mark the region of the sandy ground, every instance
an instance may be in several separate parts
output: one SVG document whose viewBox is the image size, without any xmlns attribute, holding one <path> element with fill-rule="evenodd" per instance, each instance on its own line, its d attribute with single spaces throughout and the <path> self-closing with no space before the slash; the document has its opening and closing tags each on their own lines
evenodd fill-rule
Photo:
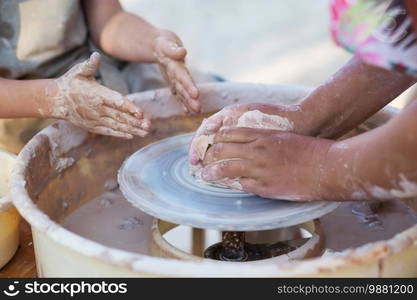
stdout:
<svg viewBox="0 0 417 300">
<path fill-rule="evenodd" d="M 192 67 L 216 73 L 231 81 L 299 84 L 313 86 L 321 84 L 351 57 L 349 53 L 337 47 L 330 38 L 329 31 L 328 0 L 309 0 L 285 1 L 261 0 L 254 1 L 246 0 L 212 0 L 208 1 L 196 0 L 178 0 L 174 1 L 158 0 L 122 0 L 125 9 L 141 15 L 154 24 L 173 30 L 180 36 L 189 51 L 188 62 Z M 394 105 L 401 106 L 404 99 L 400 99 Z"/>
</svg>

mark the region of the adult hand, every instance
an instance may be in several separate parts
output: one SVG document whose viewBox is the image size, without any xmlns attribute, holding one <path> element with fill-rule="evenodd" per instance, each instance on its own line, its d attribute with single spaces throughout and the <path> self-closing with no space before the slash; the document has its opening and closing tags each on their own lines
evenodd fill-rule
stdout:
<svg viewBox="0 0 417 300">
<path fill-rule="evenodd" d="M 201 174 L 204 181 L 211 182 L 217 181 L 223 178 L 234 178 L 238 180 L 244 191 L 257 194 L 263 197 L 299 201 L 321 200 L 325 195 L 320 181 L 321 175 L 325 168 L 326 156 L 330 147 L 334 141 L 310 137 L 280 131 L 248 128 L 226 128 L 217 133 L 214 138 L 214 144 L 208 150 L 203 162 L 204 167 Z"/>
<path fill-rule="evenodd" d="M 302 113 L 298 105 L 288 106 L 284 106 L 259 103 L 251 103 L 249 104 L 241 104 L 228 106 L 204 120 L 198 129 L 192 141 L 189 152 L 189 160 L 192 165 L 197 165 L 201 160 L 201 155 L 197 149 L 198 140 L 203 136 L 211 136 L 217 133 L 221 128 L 228 127 L 236 127 L 239 119 L 243 114 L 249 111 L 258 110 L 263 113 L 270 115 L 275 115 L 283 118 L 287 118 L 292 125 L 291 132 L 304 133 L 306 125 Z"/>
<path fill-rule="evenodd" d="M 133 138 L 134 135 L 141 136 L 145 136 L 148 132 L 150 128 L 150 121 L 144 117 L 143 113 L 140 109 L 121 94 L 105 87 L 101 85 L 95 80 L 94 76 L 100 64 L 100 55 L 94 52 L 87 61 L 78 64 L 73 67 L 66 73 L 54 81 L 48 86 L 46 91 L 50 115 L 55 118 L 64 119 L 82 128 L 94 133 L 124 138 Z"/>
</svg>

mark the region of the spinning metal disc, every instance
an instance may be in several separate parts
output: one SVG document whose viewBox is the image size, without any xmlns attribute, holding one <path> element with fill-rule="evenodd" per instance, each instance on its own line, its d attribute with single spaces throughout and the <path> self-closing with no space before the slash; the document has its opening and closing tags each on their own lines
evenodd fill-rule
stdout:
<svg viewBox="0 0 417 300">
<path fill-rule="evenodd" d="M 196 181 L 189 171 L 188 158 L 188 150 L 193 134 L 185 134 L 164 139 L 149 145 L 137 151 L 126 160 L 119 171 L 118 178 L 120 188 L 127 200 L 135 206 L 154 217 L 174 223 L 200 228 L 233 231 L 248 231 L 263 230 L 286 227 L 302 223 L 319 217 L 335 209 L 339 203 L 331 202 L 294 202 L 268 199 L 240 191 L 207 185 Z"/>
</svg>

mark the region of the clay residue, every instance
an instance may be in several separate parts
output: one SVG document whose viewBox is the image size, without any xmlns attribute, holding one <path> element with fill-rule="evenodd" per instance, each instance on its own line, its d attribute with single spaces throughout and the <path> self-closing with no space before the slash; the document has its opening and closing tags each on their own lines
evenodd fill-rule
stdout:
<svg viewBox="0 0 417 300">
<path fill-rule="evenodd" d="M 367 201 L 363 202 L 356 202 L 352 203 L 352 213 L 357 216 L 358 220 L 370 228 L 374 230 L 383 230 L 383 224 L 379 215 L 378 216 L 378 211 L 381 206 L 381 202 L 376 202 Z"/>
<path fill-rule="evenodd" d="M 65 218 L 62 224 L 65 228 L 77 234 L 107 246 L 125 250 L 137 253 L 148 253 L 150 240 L 150 229 L 152 225 L 152 217 L 137 209 L 132 207 L 128 201 L 124 198 L 118 189 L 110 192 L 108 190 L 98 197 L 82 205 Z"/>
<path fill-rule="evenodd" d="M 202 179 L 202 173 L 201 175 L 203 168 L 200 166 L 192 166 L 191 164 L 190 169 L 190 173 L 194 176 L 196 181 L 202 183 L 210 185 L 217 186 L 225 187 L 237 190 L 242 190 L 243 188 L 239 181 L 235 178 L 232 178 L 226 177 L 219 180 L 207 182 Z"/>
<path fill-rule="evenodd" d="M 371 195 L 379 199 L 403 198 L 412 198 L 417 196 L 417 183 L 411 181 L 407 179 L 407 177 L 403 174 L 399 174 L 399 180 L 398 182 L 399 188 L 395 189 L 386 189 L 379 186 L 373 186 L 369 188 Z"/>
<path fill-rule="evenodd" d="M 206 151 L 208 150 L 209 146 L 213 144 L 214 142 L 214 135 L 202 135 L 198 137 L 193 141 L 193 146 L 196 151 L 197 154 L 199 159 L 202 160 L 204 159 Z"/>
<path fill-rule="evenodd" d="M 111 179 L 107 179 L 104 183 L 104 187 L 103 185 L 105 191 L 115 191 L 119 186 L 117 180 L 113 178 L 109 178 Z"/>
<path fill-rule="evenodd" d="M 237 123 L 237 127 L 245 127 L 263 129 L 267 129 L 288 131 L 293 129 L 293 123 L 286 118 L 276 115 L 265 114 L 258 110 L 252 110 L 254 111 L 249 111 L 241 115 Z"/>
<path fill-rule="evenodd" d="M 75 161 L 74 158 L 70 157 L 65 157 L 63 158 L 57 158 L 55 161 L 55 169 L 59 172 L 61 172 L 71 166 L 72 166 Z"/>
<path fill-rule="evenodd" d="M 149 121 L 142 118 L 140 109 L 131 103 L 119 93 L 100 85 L 94 78 L 100 62 L 100 55 L 95 51 L 88 60 L 73 66 L 70 70 L 47 86 L 45 92 L 51 116 L 55 118 L 67 120 L 79 127 L 94 133 L 99 134 L 127 138 L 133 138 L 134 135 L 145 136 L 150 126 Z"/>
<path fill-rule="evenodd" d="M 121 222 L 118 226 L 118 229 L 123 230 L 133 230 L 140 227 L 144 225 L 144 223 L 139 216 L 131 216 L 129 217 L 123 218 Z"/>
<path fill-rule="evenodd" d="M 63 171 L 74 164 L 75 160 L 73 159 L 75 158 L 63 156 L 67 153 L 72 149 L 79 146 L 87 137 L 87 133 L 83 130 L 77 127 L 73 126 L 63 126 L 63 121 L 58 122 L 44 130 L 42 134 L 43 134 L 48 138 L 50 147 L 50 151 L 49 155 L 50 165 L 54 167 L 59 173 Z M 54 135 L 54 138 L 51 138 L 51 135 Z"/>
<path fill-rule="evenodd" d="M 360 202 L 355 201 L 349 202 L 343 202 L 335 211 L 320 218 L 326 239 L 326 248 L 335 251 L 342 251 L 349 248 L 353 248 L 361 246 L 371 242 L 384 241 L 389 239 L 398 233 L 417 224 L 417 214 L 400 200 L 388 200 L 384 201 Z"/>
</svg>

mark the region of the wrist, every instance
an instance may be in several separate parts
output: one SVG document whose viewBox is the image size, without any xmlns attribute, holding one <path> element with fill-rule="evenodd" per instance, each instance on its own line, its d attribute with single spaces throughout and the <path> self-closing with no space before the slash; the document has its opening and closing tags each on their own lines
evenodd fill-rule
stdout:
<svg viewBox="0 0 417 300">
<path fill-rule="evenodd" d="M 296 104 L 287 106 L 275 104 L 264 103 L 260 103 L 254 102 L 254 103 L 234 105 L 228 108 L 232 110 L 236 110 L 239 112 L 239 116 L 248 111 L 254 110 L 258 110 L 266 114 L 271 115 L 275 115 L 286 119 L 291 123 L 291 127 L 288 131 L 301 135 L 308 135 L 309 125 L 307 121 L 306 123 L 305 116 L 306 112 L 303 111 L 300 106 Z"/>
<path fill-rule="evenodd" d="M 330 146 L 322 161 L 318 171 L 318 176 L 319 195 L 321 199 L 328 201 L 341 201 L 360 200 L 366 198 L 366 194 L 359 183 L 358 185 L 355 173 L 355 163 L 358 159 L 358 152 L 351 147 L 347 141 L 333 141 Z"/>
<path fill-rule="evenodd" d="M 52 118 L 58 118 L 58 116 L 54 113 L 55 111 L 56 100 L 58 96 L 59 88 L 58 84 L 57 84 L 56 80 L 52 79 L 47 79 L 46 78 L 42 96 L 43 100 L 40 105 L 40 111 L 42 111 L 43 115 L 42 114 L 43 117 Z"/>
<path fill-rule="evenodd" d="M 293 132 L 301 135 L 310 136 L 314 136 L 314 118 L 312 118 L 311 113 L 311 112 L 306 109 L 302 104 L 298 105 L 294 105 L 288 108 L 288 118 L 294 123 L 293 128 L 294 128 Z"/>
<path fill-rule="evenodd" d="M 321 134 L 323 127 L 323 123 L 326 123 L 326 118 L 323 114 L 324 110 L 320 100 L 321 98 L 320 94 L 315 90 L 304 98 L 298 106 L 299 108 L 300 122 L 299 133 L 310 136 L 322 136 Z"/>
</svg>

